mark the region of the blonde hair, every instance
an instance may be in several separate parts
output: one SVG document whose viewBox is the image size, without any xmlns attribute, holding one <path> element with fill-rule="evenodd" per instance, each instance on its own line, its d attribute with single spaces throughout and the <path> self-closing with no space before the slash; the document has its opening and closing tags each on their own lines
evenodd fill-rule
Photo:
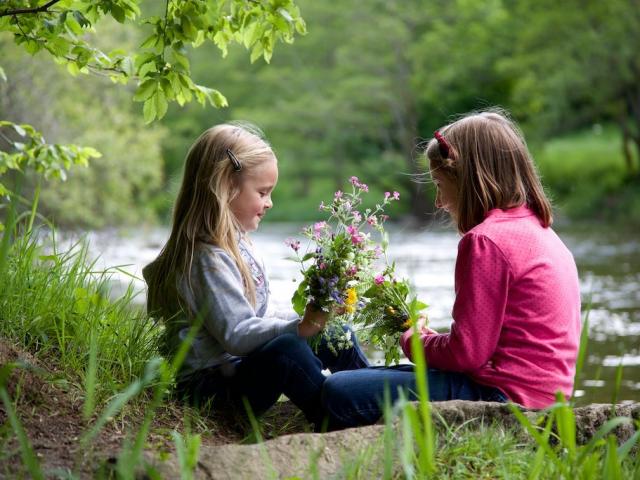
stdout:
<svg viewBox="0 0 640 480">
<path fill-rule="evenodd" d="M 537 216 L 544 227 L 550 226 L 553 221 L 550 202 L 545 194 L 532 157 L 520 130 L 504 111 L 497 109 L 482 111 L 468 114 L 439 130 L 442 139 L 432 138 L 426 148 L 426 155 L 432 172 L 436 170 L 456 184 L 458 195 L 456 217 L 458 231 L 465 233 L 483 221 L 489 210 L 497 208 L 505 209 L 526 204 Z"/>
<path fill-rule="evenodd" d="M 248 266 L 241 256 L 238 243 L 242 231 L 230 207 L 230 203 L 240 192 L 241 180 L 257 166 L 268 160 L 276 158 L 270 146 L 256 127 L 246 123 L 217 125 L 205 131 L 190 148 L 186 158 L 182 183 L 174 206 L 171 232 L 167 242 L 156 259 L 145 268 L 144 274 L 148 285 L 147 308 L 150 314 L 163 317 L 166 321 L 180 312 L 174 311 L 181 302 L 176 289 L 176 280 L 180 274 L 190 283 L 190 274 L 195 250 L 200 243 L 215 245 L 228 253 L 236 263 L 240 271 L 247 299 L 255 306 L 256 297 L 255 286 Z M 233 165 L 236 158 L 240 165 Z"/>
</svg>

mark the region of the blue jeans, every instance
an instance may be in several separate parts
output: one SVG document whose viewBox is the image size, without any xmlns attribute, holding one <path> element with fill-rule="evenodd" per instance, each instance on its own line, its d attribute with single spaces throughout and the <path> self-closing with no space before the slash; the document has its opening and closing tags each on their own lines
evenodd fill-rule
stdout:
<svg viewBox="0 0 640 480">
<path fill-rule="evenodd" d="M 302 410 L 309 421 L 319 428 L 326 416 L 321 403 L 321 391 L 326 378 L 321 370 L 328 369 L 332 372 L 368 367 L 369 363 L 352 334 L 353 347 L 337 351 L 337 355 L 330 351 L 324 339 L 318 347 L 317 353 L 312 350 L 306 340 L 294 334 L 287 333 L 276 337 L 245 357 L 239 360 L 232 375 L 226 376 L 218 366 L 195 372 L 188 378 L 178 383 L 178 394 L 195 405 L 203 405 L 210 401 L 213 407 L 223 409 L 228 408 L 244 410 L 243 398 L 247 399 L 254 414 L 259 415 L 275 404 L 281 394 L 285 394 L 292 402 Z"/>
<path fill-rule="evenodd" d="M 399 391 L 403 390 L 408 400 L 417 400 L 414 365 L 399 365 L 392 367 L 375 367 L 346 372 L 339 372 L 330 376 L 324 384 L 322 395 L 323 406 L 329 414 L 332 428 L 345 428 L 376 423 L 382 415 L 384 393 L 387 388 L 392 405 L 399 397 Z M 478 384 L 462 373 L 428 369 L 427 377 L 430 400 L 435 401 L 458 399 L 506 402 L 507 398 L 502 391 L 494 387 Z"/>
</svg>

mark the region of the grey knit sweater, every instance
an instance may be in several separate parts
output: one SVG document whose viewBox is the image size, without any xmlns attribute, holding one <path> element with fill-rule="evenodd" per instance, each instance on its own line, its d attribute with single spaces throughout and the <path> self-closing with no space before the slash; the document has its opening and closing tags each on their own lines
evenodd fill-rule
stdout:
<svg viewBox="0 0 640 480">
<path fill-rule="evenodd" d="M 200 244 L 195 251 L 189 282 L 185 275 L 177 279 L 177 289 L 182 301 L 186 303 L 182 310 L 188 312 L 184 328 L 180 329 L 178 334 L 181 341 L 185 338 L 198 312 L 202 312 L 203 325 L 193 342 L 182 369 L 181 377 L 196 370 L 219 365 L 226 374 L 232 374 L 234 366 L 240 357 L 248 354 L 268 341 L 283 333 L 296 333 L 300 319 L 293 310 L 285 312 L 268 312 L 269 298 L 269 286 L 263 263 L 257 260 L 251 248 L 246 241 L 240 239 L 239 246 L 242 257 L 249 265 L 256 289 L 256 305 L 255 310 L 245 296 L 240 272 L 232 257 L 222 249 L 208 244 Z"/>
</svg>

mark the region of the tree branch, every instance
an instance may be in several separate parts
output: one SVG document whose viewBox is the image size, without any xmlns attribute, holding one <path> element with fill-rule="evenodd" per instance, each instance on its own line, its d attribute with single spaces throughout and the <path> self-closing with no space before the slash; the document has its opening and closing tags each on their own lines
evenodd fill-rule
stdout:
<svg viewBox="0 0 640 480">
<path fill-rule="evenodd" d="M 61 0 L 51 0 L 42 6 L 28 9 L 24 9 L 6 10 L 0 12 L 0 17 L 13 15 L 35 13 L 48 12 L 48 8 L 59 2 Z"/>
</svg>

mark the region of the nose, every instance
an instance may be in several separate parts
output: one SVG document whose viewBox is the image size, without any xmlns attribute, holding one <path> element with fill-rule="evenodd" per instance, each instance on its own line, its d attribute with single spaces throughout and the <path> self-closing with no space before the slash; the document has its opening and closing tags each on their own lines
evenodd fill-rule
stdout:
<svg viewBox="0 0 640 480">
<path fill-rule="evenodd" d="M 273 202 L 271 196 L 269 196 L 266 201 L 265 206 L 265 208 L 269 209 L 273 207 Z"/>
</svg>

